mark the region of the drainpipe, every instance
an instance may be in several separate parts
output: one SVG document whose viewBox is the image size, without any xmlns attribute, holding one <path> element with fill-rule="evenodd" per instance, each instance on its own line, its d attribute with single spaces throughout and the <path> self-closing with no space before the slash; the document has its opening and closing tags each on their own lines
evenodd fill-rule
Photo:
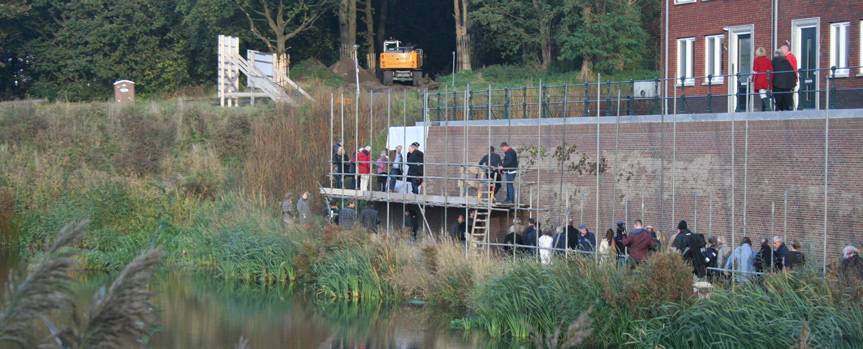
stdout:
<svg viewBox="0 0 863 349">
<path fill-rule="evenodd" d="M 771 12 L 772 18 L 772 48 L 774 51 L 777 46 L 778 48 L 778 41 L 777 37 L 778 29 L 778 12 L 779 0 L 772 0 L 772 14 Z"/>
<path fill-rule="evenodd" d="M 663 99 L 663 114 L 667 113 L 668 80 L 669 76 L 669 31 L 670 1 L 672 0 L 665 0 L 664 33 L 664 71 L 663 88 L 664 92 Z"/>
</svg>

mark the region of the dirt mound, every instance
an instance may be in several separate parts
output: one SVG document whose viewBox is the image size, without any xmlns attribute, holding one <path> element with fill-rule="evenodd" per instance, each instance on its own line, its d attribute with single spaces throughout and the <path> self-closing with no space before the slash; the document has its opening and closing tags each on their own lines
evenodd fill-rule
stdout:
<svg viewBox="0 0 863 349">
<path fill-rule="evenodd" d="M 355 82 L 355 68 L 354 61 L 349 59 L 343 59 L 329 67 L 330 71 L 337 75 L 349 83 Z M 358 72 L 360 84 L 366 83 L 378 82 L 376 76 L 364 68 L 360 67 Z"/>
</svg>

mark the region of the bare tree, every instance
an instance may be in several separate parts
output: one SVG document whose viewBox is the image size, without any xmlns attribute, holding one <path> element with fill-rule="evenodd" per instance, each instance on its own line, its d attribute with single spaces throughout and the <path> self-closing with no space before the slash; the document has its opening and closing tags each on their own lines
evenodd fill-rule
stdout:
<svg viewBox="0 0 863 349">
<path fill-rule="evenodd" d="M 470 33 L 469 10 L 469 0 L 454 0 L 455 31 L 456 35 L 457 66 L 459 70 L 471 71 L 471 46 Z"/>
<path fill-rule="evenodd" d="M 278 84 L 283 85 L 288 74 L 289 59 L 287 42 L 303 32 L 311 28 L 312 24 L 321 16 L 330 5 L 332 0 L 234 0 L 248 20 L 251 32 L 266 45 L 268 49 L 276 55 L 274 64 L 274 79 Z"/>
</svg>

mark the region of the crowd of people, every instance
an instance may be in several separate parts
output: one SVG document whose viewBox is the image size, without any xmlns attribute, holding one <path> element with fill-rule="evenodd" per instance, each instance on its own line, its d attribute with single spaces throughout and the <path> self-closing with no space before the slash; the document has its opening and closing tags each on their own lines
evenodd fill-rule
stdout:
<svg viewBox="0 0 863 349">
<path fill-rule="evenodd" d="M 403 154 L 401 145 L 396 146 L 393 151 L 382 150 L 376 159 L 372 160 L 371 145 L 359 148 L 352 159 L 342 144 L 338 142 L 332 147 L 332 166 L 333 188 L 356 189 L 364 191 L 385 191 L 420 194 L 422 188 L 424 172 L 424 153 L 419 149 L 420 145 L 417 141 L 409 145 L 407 153 Z M 494 147 L 490 147 L 489 152 L 482 157 L 478 164 L 485 176 L 494 187 L 495 196 L 505 183 L 506 191 L 505 199 L 501 204 L 514 204 L 515 198 L 515 179 L 518 168 L 518 156 L 516 151 L 504 141 L 500 144 L 501 154 L 496 153 Z"/>
<path fill-rule="evenodd" d="M 386 150 L 381 151 L 376 159 L 372 159 L 372 146 L 367 146 L 359 148 L 352 159 L 339 141 L 332 148 L 333 188 L 354 189 L 365 191 L 383 191 L 419 193 L 423 182 L 424 166 L 424 155 L 418 142 L 410 143 L 406 156 L 402 152 L 402 146 L 400 145 L 390 152 Z"/>
<path fill-rule="evenodd" d="M 705 238 L 704 234 L 691 231 L 685 220 L 679 222 L 674 233 L 667 237 L 652 226 L 646 225 L 639 219 L 633 221 L 631 229 L 627 229 L 625 222 L 619 221 L 599 240 L 586 224 L 579 224 L 576 228 L 572 220 L 565 226 L 545 229 L 535 218 L 529 218 L 525 226 L 516 219 L 505 234 L 500 249 L 506 254 L 536 255 L 543 264 L 551 263 L 553 254 L 564 254 L 567 250 L 577 253 L 594 256 L 602 262 L 614 261 L 627 266 L 634 267 L 648 259 L 653 254 L 661 250 L 664 244 L 668 244 L 667 248 L 681 255 L 693 268 L 695 276 L 715 281 L 733 275 L 738 282 L 744 282 L 764 273 L 801 269 L 807 263 L 799 241 L 792 240 L 787 244 L 781 236 L 775 236 L 771 239 L 762 239 L 760 248 L 756 251 L 749 237 L 743 237 L 740 244 L 732 249 L 718 235 Z M 850 244 L 843 251 L 841 272 L 855 274 L 863 281 L 863 260 L 859 255 L 859 250 Z M 450 228 L 449 232 L 453 240 L 466 241 L 465 232 L 469 232 L 472 222 L 463 215 L 459 215 L 456 222 Z"/>
</svg>

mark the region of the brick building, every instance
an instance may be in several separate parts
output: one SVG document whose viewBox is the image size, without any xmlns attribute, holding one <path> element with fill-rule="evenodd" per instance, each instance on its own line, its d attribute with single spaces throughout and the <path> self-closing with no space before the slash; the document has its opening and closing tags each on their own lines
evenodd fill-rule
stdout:
<svg viewBox="0 0 863 349">
<path fill-rule="evenodd" d="M 675 81 L 665 88 L 668 96 L 693 96 L 687 100 L 687 107 L 694 110 L 703 109 L 709 102 L 714 112 L 733 111 L 745 107 L 745 94 L 748 88 L 747 76 L 751 69 L 756 48 L 763 46 L 771 57 L 772 51 L 787 40 L 791 42 L 791 50 L 797 58 L 800 72 L 800 81 L 795 99 L 799 109 L 825 109 L 827 79 L 832 67 L 837 67 L 831 88 L 831 108 L 861 107 L 863 82 L 863 0 L 666 0 L 662 18 L 667 25 L 662 31 L 662 75 Z M 708 101 L 707 94 L 716 96 Z"/>
</svg>

